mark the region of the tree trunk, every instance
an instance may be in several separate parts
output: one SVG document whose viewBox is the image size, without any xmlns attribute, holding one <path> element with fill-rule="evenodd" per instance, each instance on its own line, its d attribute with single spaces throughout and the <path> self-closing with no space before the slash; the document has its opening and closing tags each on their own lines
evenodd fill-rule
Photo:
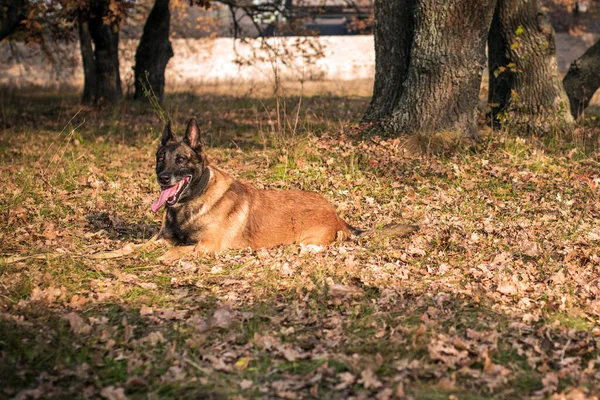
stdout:
<svg viewBox="0 0 600 400">
<path fill-rule="evenodd" d="M 79 30 L 80 48 L 84 73 L 84 86 L 82 98 L 82 103 L 93 103 L 97 96 L 97 78 L 96 67 L 91 36 L 89 30 L 89 15 L 82 11 L 79 16 L 78 26 Z"/>
<path fill-rule="evenodd" d="M 403 92 L 403 84 L 406 79 L 409 66 L 410 52 L 413 39 L 415 1 L 400 1 L 398 5 L 391 1 L 375 1 L 374 8 L 375 71 L 375 78 L 372 99 L 364 117 L 364 121 L 378 121 L 390 116 Z"/>
<path fill-rule="evenodd" d="M 95 102 L 113 102 L 122 96 L 121 84 L 119 68 L 118 48 L 119 38 L 119 25 L 118 20 L 107 24 L 104 23 L 104 17 L 107 13 L 108 2 L 102 0 L 92 1 L 92 6 L 90 10 L 89 31 L 91 37 L 94 45 L 94 56 L 96 71 L 97 82 L 94 95 Z"/>
<path fill-rule="evenodd" d="M 165 81 L 165 69 L 170 58 L 174 55 L 169 37 L 170 19 L 169 4 L 169 0 L 156 0 L 145 24 L 142 36 L 136 52 L 135 58 L 136 62 L 134 70 L 135 88 L 134 100 L 146 100 L 143 88 L 144 85 L 149 85 L 159 102 L 162 102 L 164 93 Z"/>
<path fill-rule="evenodd" d="M 482 74 L 485 64 L 485 41 L 492 19 L 495 0 L 483 0 L 475 2 L 467 0 L 375 0 L 375 36 L 376 70 L 373 98 L 365 116 L 365 121 L 381 121 L 384 132 L 392 135 L 418 133 L 427 135 L 442 131 L 456 132 L 474 139 L 478 135 L 477 122 L 477 104 Z"/>
<path fill-rule="evenodd" d="M 600 86 L 600 39 L 578 59 L 572 63 L 567 74 L 563 80 L 564 87 L 569 99 L 571 113 L 576 120 L 582 114 L 584 109 L 589 105 L 590 101 L 594 94 Z"/>
<path fill-rule="evenodd" d="M 538 0 L 498 0 L 488 38 L 488 51 L 490 79 L 488 102 L 491 107 L 492 117 L 505 124 L 519 127 L 530 133 L 546 133 L 573 121 L 569 111 L 569 102 L 561 82 L 555 55 L 556 49 L 554 31 L 545 13 L 542 11 Z"/>
<path fill-rule="evenodd" d="M 108 12 L 108 2 L 104 0 L 90 1 L 90 10 L 81 10 L 78 18 L 80 47 L 84 72 L 84 88 L 81 102 L 96 104 L 106 102 L 114 102 L 122 96 L 119 66 L 118 50 L 119 32 L 119 23 L 118 19 L 106 24 L 104 19 Z"/>
<path fill-rule="evenodd" d="M 19 27 L 22 21 L 25 17 L 25 0 L 0 0 L 0 41 L 15 32 Z"/>
</svg>

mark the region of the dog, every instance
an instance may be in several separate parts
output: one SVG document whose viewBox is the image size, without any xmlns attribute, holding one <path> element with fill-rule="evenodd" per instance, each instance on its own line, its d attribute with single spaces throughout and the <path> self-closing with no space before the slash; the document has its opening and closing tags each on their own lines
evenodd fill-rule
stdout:
<svg viewBox="0 0 600 400">
<path fill-rule="evenodd" d="M 367 233 L 351 226 L 338 216 L 333 206 L 318 193 L 298 190 L 262 190 L 235 179 L 224 171 L 209 164 L 196 119 L 190 118 L 183 141 L 176 140 L 169 121 L 165 126 L 156 155 L 156 176 L 161 189 L 159 197 L 151 206 L 155 213 L 165 204 L 166 214 L 160 237 L 176 246 L 164 259 L 178 258 L 192 251 L 196 253 L 212 253 L 232 249 L 250 248 L 255 249 L 272 247 L 283 244 L 328 245 L 338 238 L 345 239 L 353 235 L 360 236 Z M 380 234 L 403 236 L 418 230 L 418 225 L 393 224 L 383 228 Z"/>
</svg>

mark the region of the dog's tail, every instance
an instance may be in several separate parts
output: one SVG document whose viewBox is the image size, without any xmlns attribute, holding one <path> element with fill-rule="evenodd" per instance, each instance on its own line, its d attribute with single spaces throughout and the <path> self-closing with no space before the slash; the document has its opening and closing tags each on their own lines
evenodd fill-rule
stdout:
<svg viewBox="0 0 600 400">
<path fill-rule="evenodd" d="M 361 230 L 346 224 L 348 228 L 353 235 L 357 237 L 362 237 L 375 235 L 383 237 L 405 237 L 417 231 L 421 228 L 418 225 L 400 224 L 395 223 L 386 225 L 380 229 L 373 228 L 368 230 Z"/>
</svg>

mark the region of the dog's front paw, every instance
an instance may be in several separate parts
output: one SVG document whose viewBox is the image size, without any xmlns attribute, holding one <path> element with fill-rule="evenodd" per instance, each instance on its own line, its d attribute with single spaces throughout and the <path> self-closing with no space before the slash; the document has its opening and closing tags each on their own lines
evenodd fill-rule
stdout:
<svg viewBox="0 0 600 400">
<path fill-rule="evenodd" d="M 207 254 L 211 252 L 204 243 L 197 243 L 194 247 L 193 252 L 194 256 L 199 256 Z"/>
<path fill-rule="evenodd" d="M 186 256 L 194 253 L 194 246 L 175 246 L 170 249 L 164 254 L 158 258 L 158 261 L 166 265 L 171 265 L 180 259 Z"/>
</svg>

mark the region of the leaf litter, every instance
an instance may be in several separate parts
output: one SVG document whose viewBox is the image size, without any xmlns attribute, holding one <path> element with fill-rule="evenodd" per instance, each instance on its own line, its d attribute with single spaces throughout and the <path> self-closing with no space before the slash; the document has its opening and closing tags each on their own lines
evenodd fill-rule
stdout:
<svg viewBox="0 0 600 400">
<path fill-rule="evenodd" d="M 0 230 L 3 245 L 0 263 L 0 398 L 73 397 L 117 399 L 153 396 L 163 398 L 430 398 L 441 392 L 445 397 L 586 399 L 597 398 L 600 388 L 600 277 L 598 270 L 600 251 L 598 172 L 593 152 L 587 160 L 576 161 L 561 149 L 543 149 L 537 141 L 499 134 L 474 150 L 440 157 L 409 152 L 401 139 L 377 138 L 361 142 L 329 121 L 316 120 L 307 113 L 306 118 L 325 125 L 319 133 L 308 131 L 286 148 L 252 148 L 255 132 L 229 132 L 247 139 L 243 154 L 211 136 L 210 160 L 237 176 L 263 187 L 317 190 L 325 196 L 352 225 L 367 229 L 396 221 L 420 224 L 420 232 L 405 238 L 377 237 L 337 243 L 329 247 L 287 246 L 254 251 L 246 250 L 183 258 L 166 265 L 157 260 L 167 249 L 160 243 L 142 247 L 158 230 L 162 221 L 148 210 L 154 193 L 153 160 L 157 137 L 128 124 L 129 137 L 82 131 L 82 144 L 64 146 L 64 156 L 51 162 L 52 172 L 41 181 L 36 163 L 53 141 L 52 128 L 41 126 L 32 143 L 26 133 L 16 132 L 1 139 L 13 151 L 2 153 L 2 184 L 8 195 L 0 199 L 6 224 Z M 253 127 L 264 117 L 250 105 L 241 102 L 234 119 Z M 200 100 L 205 119 L 229 130 L 208 97 Z M 343 99 L 329 99 L 328 110 L 353 110 Z M 115 255 L 95 259 L 88 254 Z"/>
</svg>

